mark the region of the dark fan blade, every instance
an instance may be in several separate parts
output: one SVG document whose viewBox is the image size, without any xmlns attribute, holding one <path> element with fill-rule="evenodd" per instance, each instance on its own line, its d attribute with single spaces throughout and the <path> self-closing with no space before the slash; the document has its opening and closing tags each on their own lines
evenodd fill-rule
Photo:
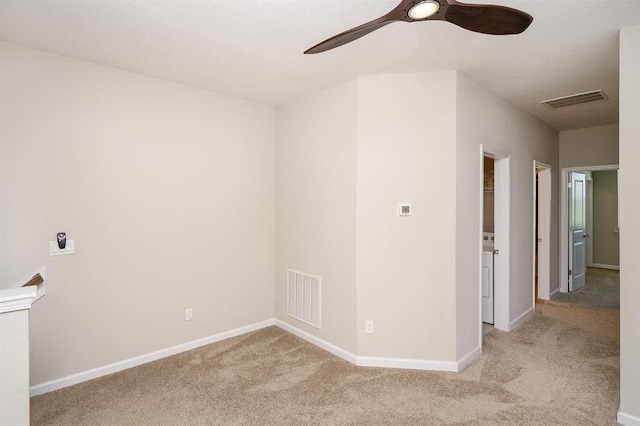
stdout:
<svg viewBox="0 0 640 426">
<path fill-rule="evenodd" d="M 304 52 L 306 54 L 313 54 L 323 52 L 340 46 L 360 38 L 390 23 L 402 20 L 407 20 L 405 0 L 403 0 L 397 7 L 387 14 L 377 19 L 351 29 L 332 37 L 316 45 Z"/>
<path fill-rule="evenodd" d="M 399 5 L 386 15 L 375 20 L 349 30 L 328 39 L 307 50 L 304 54 L 313 54 L 326 51 L 348 43 L 364 36 L 384 26 L 397 21 L 415 22 L 431 20 L 445 20 L 466 29 L 480 33 L 497 35 L 518 34 L 526 30 L 533 20 L 532 16 L 519 10 L 503 6 L 460 3 L 456 0 L 436 0 L 440 7 L 434 14 L 422 19 L 414 19 L 409 16 L 411 8 L 424 2 L 420 0 L 402 0 Z"/>
<path fill-rule="evenodd" d="M 304 54 L 313 54 L 323 52 L 340 46 L 360 38 L 384 26 L 393 22 L 394 21 L 386 21 L 378 22 L 374 21 L 346 31 L 330 38 L 305 51 Z"/>
<path fill-rule="evenodd" d="M 445 20 L 468 30 L 481 33 L 497 35 L 519 34 L 526 30 L 533 20 L 532 16 L 519 10 L 497 5 L 482 5 L 458 3 L 451 1 L 444 18 Z"/>
</svg>

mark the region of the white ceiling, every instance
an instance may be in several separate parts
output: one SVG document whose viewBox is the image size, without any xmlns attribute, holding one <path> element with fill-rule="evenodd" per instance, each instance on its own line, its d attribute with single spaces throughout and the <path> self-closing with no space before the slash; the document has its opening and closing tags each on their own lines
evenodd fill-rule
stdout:
<svg viewBox="0 0 640 426">
<path fill-rule="evenodd" d="M 616 123 L 618 118 L 618 29 L 640 23 L 640 0 L 468 0 L 472 3 L 502 4 L 523 10 L 535 17 L 531 27 L 522 34 L 514 36 L 492 36 L 474 33 L 442 21 L 391 24 L 343 47 L 316 55 L 302 55 L 304 50 L 331 36 L 385 14 L 398 4 L 398 0 L 71 0 L 0 0 L 0 39 L 14 43 L 243 98 L 276 105 L 313 91 L 365 74 L 446 70 L 458 70 L 559 130 L 563 130 Z M 554 110 L 541 106 L 539 101 L 602 88 L 611 99 Z"/>
</svg>

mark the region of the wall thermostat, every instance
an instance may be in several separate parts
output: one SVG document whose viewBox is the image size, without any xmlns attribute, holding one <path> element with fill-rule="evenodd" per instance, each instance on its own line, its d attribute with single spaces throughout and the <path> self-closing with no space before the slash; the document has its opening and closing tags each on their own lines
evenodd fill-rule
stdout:
<svg viewBox="0 0 640 426">
<path fill-rule="evenodd" d="M 398 205 L 398 214 L 401 216 L 411 216 L 411 204 L 409 203 L 401 203 L 399 204 Z"/>
</svg>

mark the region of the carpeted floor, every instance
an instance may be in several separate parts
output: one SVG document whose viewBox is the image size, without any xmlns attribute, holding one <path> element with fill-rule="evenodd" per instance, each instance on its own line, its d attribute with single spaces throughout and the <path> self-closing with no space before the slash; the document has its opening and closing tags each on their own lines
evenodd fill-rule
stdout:
<svg viewBox="0 0 640 426">
<path fill-rule="evenodd" d="M 461 373 L 445 373 L 356 367 L 276 327 L 271 327 L 31 399 L 32 425 L 288 425 L 292 424 L 421 425 L 455 424 L 460 425 L 615 425 L 619 391 L 619 323 L 617 271 L 589 270 L 587 287 L 572 294 L 558 296 L 557 300 L 538 304 L 536 314 L 517 330 L 507 333 L 494 330 L 484 337 L 484 353 Z"/>
</svg>

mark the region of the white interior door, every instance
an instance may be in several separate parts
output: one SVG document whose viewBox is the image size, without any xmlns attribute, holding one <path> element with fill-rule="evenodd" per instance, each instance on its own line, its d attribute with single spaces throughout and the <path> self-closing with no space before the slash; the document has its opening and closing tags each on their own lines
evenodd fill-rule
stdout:
<svg viewBox="0 0 640 426">
<path fill-rule="evenodd" d="M 575 291 L 585 285 L 586 271 L 586 248 L 585 244 L 586 230 L 586 177 L 584 173 L 575 172 L 571 172 L 569 176 L 570 181 L 569 192 L 569 263 L 570 267 L 569 274 L 569 291 Z"/>
<path fill-rule="evenodd" d="M 550 228 L 551 224 L 551 168 L 540 168 L 538 174 L 537 209 L 537 225 L 538 233 L 536 242 L 538 259 L 537 267 L 538 293 L 538 298 L 546 300 L 550 300 L 550 267 L 551 251 L 550 236 L 551 232 Z"/>
<path fill-rule="evenodd" d="M 493 253 L 489 252 L 483 252 L 482 259 L 482 321 L 485 323 L 494 324 L 494 285 L 493 262 Z"/>
</svg>

